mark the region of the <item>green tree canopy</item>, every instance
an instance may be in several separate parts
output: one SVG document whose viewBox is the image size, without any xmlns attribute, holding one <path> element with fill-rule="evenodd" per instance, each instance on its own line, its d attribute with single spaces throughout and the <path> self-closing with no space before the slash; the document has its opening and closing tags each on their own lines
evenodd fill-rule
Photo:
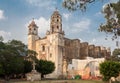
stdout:
<svg viewBox="0 0 120 83">
<path fill-rule="evenodd" d="M 4 72 L 1 62 L 0 64 L 0 75 L 3 75 L 3 70 Z"/>
<path fill-rule="evenodd" d="M 0 42 L 4 42 L 2 41 L 4 40 L 2 36 L 0 36 Z"/>
<path fill-rule="evenodd" d="M 110 61 L 106 61 L 100 64 L 100 72 L 103 76 L 103 80 L 107 81 L 112 77 L 117 77 L 119 75 L 120 71 L 120 63 L 118 62 Z"/>
<path fill-rule="evenodd" d="M 87 5 L 89 5 L 89 4 L 94 2 L 97 1 L 98 1 L 98 0 L 63 0 L 63 4 L 62 2 L 63 7 L 71 11 L 81 10 L 82 11 L 86 10 Z M 101 1 L 103 0 L 99 0 L 100 1 Z"/>
<path fill-rule="evenodd" d="M 27 54 L 26 59 L 32 62 L 33 63 L 37 62 L 38 61 L 37 57 L 38 53 L 37 55 L 36 51 L 31 50 L 27 50 Z"/>
<path fill-rule="evenodd" d="M 112 54 L 111 59 L 113 61 L 120 61 L 120 49 L 118 47 L 116 50 L 115 48 Z"/>
<path fill-rule="evenodd" d="M 47 74 L 48 74 L 52 73 L 55 69 L 55 66 L 53 62 L 45 60 L 39 60 L 37 65 L 36 66 L 37 71 L 41 73 L 42 75 L 42 77 Z"/>
<path fill-rule="evenodd" d="M 118 48 L 119 49 L 114 49 L 113 53 L 111 54 L 115 56 L 120 55 L 120 49 Z"/>
<path fill-rule="evenodd" d="M 20 41 L 18 40 L 11 40 L 9 41 L 5 44 L 9 45 L 17 50 L 16 52 L 18 52 L 18 55 L 22 56 L 26 56 L 27 54 L 26 55 L 27 50 L 28 50 L 26 45 Z"/>
<path fill-rule="evenodd" d="M 27 60 L 24 60 L 24 74 L 29 73 L 27 72 L 31 72 L 32 68 L 32 62 Z"/>
<path fill-rule="evenodd" d="M 38 54 L 37 55 L 36 51 L 31 50 L 27 50 L 27 57 L 32 59 L 36 59 L 36 58 Z"/>
<path fill-rule="evenodd" d="M 25 48 L 24 50 L 25 46 L 21 41 L 15 40 L 11 40 L 13 41 L 6 42 L 8 43 L 0 42 L 0 61 L 1 69 L 3 70 L 1 74 L 5 76 L 6 77 L 8 77 L 12 75 L 19 74 L 24 72 L 24 57 L 21 55 L 25 53 Z"/>
<path fill-rule="evenodd" d="M 120 8 L 119 10 L 120 6 L 120 0 L 116 3 L 111 3 L 106 5 L 103 9 L 102 13 L 103 13 L 106 20 L 106 23 L 100 25 L 99 30 L 101 32 L 105 32 L 106 34 L 110 33 L 113 34 L 112 40 L 116 39 L 119 35 L 120 37 Z"/>
</svg>

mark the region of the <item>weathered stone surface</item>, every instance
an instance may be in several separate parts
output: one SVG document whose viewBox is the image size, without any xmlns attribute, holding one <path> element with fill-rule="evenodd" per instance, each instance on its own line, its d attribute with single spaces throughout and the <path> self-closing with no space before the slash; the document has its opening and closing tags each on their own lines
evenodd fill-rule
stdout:
<svg viewBox="0 0 120 83">
<path fill-rule="evenodd" d="M 97 58 L 95 59 L 91 58 L 87 58 L 89 59 L 82 60 L 76 59 L 72 59 L 72 64 L 69 64 L 68 68 L 67 72 L 68 70 L 68 75 L 73 76 L 77 75 L 81 75 L 82 79 L 90 79 L 92 77 L 100 77 L 101 76 L 100 73 L 99 68 L 99 64 L 105 61 L 105 59 L 103 58 Z"/>
<path fill-rule="evenodd" d="M 38 28 L 34 21 L 32 21 L 30 25 L 28 27 L 28 49 L 36 51 L 38 54 L 37 58 L 51 61 L 55 63 L 55 71 L 48 77 L 53 77 L 57 78 L 60 75 L 64 75 L 65 73 L 65 71 L 63 67 L 64 65 L 64 59 L 66 59 L 66 63 L 67 65 L 71 63 L 72 63 L 72 59 L 86 59 L 86 57 L 101 58 L 105 57 L 105 58 L 110 56 L 110 50 L 104 49 L 101 48 L 101 46 L 89 45 L 88 42 L 80 42 L 80 40 L 78 39 L 72 39 L 66 38 L 63 30 L 62 29 L 62 17 L 59 12 L 58 10 L 55 10 L 52 15 L 51 17 L 50 24 L 50 30 L 48 30 L 45 36 L 45 37 L 42 38 L 38 36 Z"/>
<path fill-rule="evenodd" d="M 30 71 L 32 72 L 26 74 L 26 77 L 28 81 L 36 81 L 41 80 L 41 74 L 35 70 Z"/>
</svg>

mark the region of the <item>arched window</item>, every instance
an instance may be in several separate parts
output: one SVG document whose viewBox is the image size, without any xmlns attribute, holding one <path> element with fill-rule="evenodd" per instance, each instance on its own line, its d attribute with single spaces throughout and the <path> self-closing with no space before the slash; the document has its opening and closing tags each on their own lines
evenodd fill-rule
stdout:
<svg viewBox="0 0 120 83">
<path fill-rule="evenodd" d="M 59 26 L 57 26 L 57 29 L 59 29 Z"/>
<path fill-rule="evenodd" d="M 45 51 L 45 46 L 43 44 L 42 48 L 42 51 Z"/>
<path fill-rule="evenodd" d="M 54 26 L 52 26 L 52 32 L 54 32 Z"/>
<path fill-rule="evenodd" d="M 57 22 L 59 22 L 59 19 L 57 19 Z"/>
</svg>

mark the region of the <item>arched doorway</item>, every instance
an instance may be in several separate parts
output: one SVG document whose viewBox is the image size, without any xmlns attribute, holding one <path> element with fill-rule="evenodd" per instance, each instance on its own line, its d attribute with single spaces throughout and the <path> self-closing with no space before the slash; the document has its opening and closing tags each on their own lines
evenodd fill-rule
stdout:
<svg viewBox="0 0 120 83">
<path fill-rule="evenodd" d="M 91 61 L 87 63 L 84 69 L 89 68 L 91 70 L 89 72 L 90 76 L 95 77 L 99 74 L 99 62 L 95 61 Z"/>
</svg>

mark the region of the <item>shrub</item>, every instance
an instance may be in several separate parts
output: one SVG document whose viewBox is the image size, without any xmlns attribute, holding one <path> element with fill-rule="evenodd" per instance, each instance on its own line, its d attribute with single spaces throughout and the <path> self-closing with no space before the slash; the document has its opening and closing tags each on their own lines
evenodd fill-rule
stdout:
<svg viewBox="0 0 120 83">
<path fill-rule="evenodd" d="M 100 64 L 100 72 L 103 76 L 103 80 L 106 81 L 107 81 L 112 77 L 117 77 L 119 75 L 120 69 L 120 63 L 118 62 L 110 61 L 106 61 Z"/>
<path fill-rule="evenodd" d="M 76 79 L 81 79 L 81 76 L 80 75 L 76 75 L 75 78 Z"/>
<path fill-rule="evenodd" d="M 39 60 L 37 65 L 36 66 L 37 71 L 41 73 L 42 79 L 44 76 L 44 75 L 52 73 L 55 69 L 55 64 L 53 62 L 45 60 Z"/>
</svg>

